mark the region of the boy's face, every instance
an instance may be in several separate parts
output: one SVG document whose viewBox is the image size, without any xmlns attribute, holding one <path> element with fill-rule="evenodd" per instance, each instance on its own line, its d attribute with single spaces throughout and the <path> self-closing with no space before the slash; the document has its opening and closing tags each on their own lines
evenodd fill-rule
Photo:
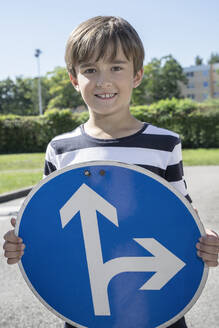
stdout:
<svg viewBox="0 0 219 328">
<path fill-rule="evenodd" d="M 75 68 L 77 78 L 70 76 L 71 81 L 76 90 L 80 92 L 90 112 L 94 115 L 109 115 L 118 112 L 124 111 L 128 112 L 133 88 L 135 88 L 140 84 L 143 74 L 143 69 L 141 70 L 134 76 L 134 72 L 133 61 L 128 61 L 123 52 L 120 45 L 116 57 L 111 63 L 109 60 L 102 58 L 97 62 L 93 58 L 87 63 L 78 64 Z"/>
</svg>

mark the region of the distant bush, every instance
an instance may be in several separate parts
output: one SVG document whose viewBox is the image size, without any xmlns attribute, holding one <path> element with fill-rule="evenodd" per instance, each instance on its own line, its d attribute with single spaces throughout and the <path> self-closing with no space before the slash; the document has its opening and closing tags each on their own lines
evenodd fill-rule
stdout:
<svg viewBox="0 0 219 328">
<path fill-rule="evenodd" d="M 44 152 L 49 141 L 55 136 L 72 130 L 76 127 L 83 122 L 80 114 L 72 114 L 70 110 L 62 110 L 52 109 L 54 110 L 47 111 L 45 115 L 36 117 L 21 116 L 9 115 L 0 116 L 0 153 L 19 153 Z M 84 121 L 87 120 L 85 116 Z"/>
<path fill-rule="evenodd" d="M 180 135 L 184 148 L 215 148 L 219 147 L 219 107 L 208 104 L 200 104 L 188 99 L 180 100 L 174 98 L 170 100 L 162 100 L 149 106 L 141 106 L 131 107 L 132 114 L 138 119 L 176 132 Z M 55 136 L 72 130 L 89 119 L 88 118 L 88 112 L 84 112 L 79 114 L 73 114 L 69 109 L 63 110 L 53 109 L 48 111 L 42 116 L 35 117 L 8 115 L 0 116 L 0 153 L 17 153 L 44 152 L 49 141 Z"/>
<path fill-rule="evenodd" d="M 208 104 L 200 104 L 188 99 L 178 100 L 174 98 L 170 100 L 162 100 L 149 106 L 139 106 L 131 108 L 131 111 L 134 116 L 141 121 L 148 122 L 157 126 L 172 130 L 179 134 L 182 140 L 182 144 L 184 148 L 215 148 L 219 147 L 219 107 L 211 106 Z"/>
</svg>

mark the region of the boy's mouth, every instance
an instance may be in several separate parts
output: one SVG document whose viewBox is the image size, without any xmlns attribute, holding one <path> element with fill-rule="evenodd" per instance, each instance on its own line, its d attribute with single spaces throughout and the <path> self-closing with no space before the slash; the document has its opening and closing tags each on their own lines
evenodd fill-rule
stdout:
<svg viewBox="0 0 219 328">
<path fill-rule="evenodd" d="M 103 100 L 107 99 L 111 99 L 113 98 L 118 94 L 116 93 L 106 93 L 104 94 L 95 94 L 95 96 L 101 99 L 105 99 Z"/>
</svg>

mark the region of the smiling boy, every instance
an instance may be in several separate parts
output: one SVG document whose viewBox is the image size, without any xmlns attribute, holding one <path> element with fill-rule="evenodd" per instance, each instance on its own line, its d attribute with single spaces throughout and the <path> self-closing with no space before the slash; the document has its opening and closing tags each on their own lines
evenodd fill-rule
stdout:
<svg viewBox="0 0 219 328">
<path fill-rule="evenodd" d="M 191 201 L 186 189 L 183 174 L 180 137 L 175 133 L 137 120 L 130 114 L 130 104 L 132 92 L 141 82 L 143 75 L 143 69 L 144 51 L 142 43 L 137 33 L 131 25 L 121 17 L 99 16 L 89 19 L 81 24 L 72 32 L 67 43 L 65 58 L 70 79 L 73 86 L 80 93 L 86 104 L 89 112 L 89 121 L 72 131 L 56 137 L 50 142 L 47 148 L 45 164 L 45 176 L 56 170 L 72 164 L 93 160 L 112 160 L 139 165 L 163 177 L 184 195 L 187 199 Z M 216 233 L 209 231 L 197 245 L 199 256 L 210 266 L 218 266 L 219 239 Z M 4 250 L 9 264 L 17 263 L 23 254 L 24 245 L 11 229 L 5 236 Z M 169 327 L 176 328 L 187 328 L 184 318 Z M 67 328 L 72 326 L 66 323 Z M 12 225 L 16 221 L 12 219 Z"/>
<path fill-rule="evenodd" d="M 137 120 L 130 114 L 129 107 L 133 88 L 136 88 L 141 82 L 143 75 L 143 69 L 144 51 L 143 46 L 136 32 L 128 23 L 121 19 L 111 17 L 95 17 L 81 24 L 77 29 L 73 31 L 68 41 L 66 48 L 66 58 L 67 67 L 71 81 L 76 90 L 80 92 L 88 108 L 90 117 L 89 121 L 84 126 L 87 133 L 95 137 L 104 139 L 122 137 L 136 133 L 144 124 Z"/>
<path fill-rule="evenodd" d="M 93 63 L 77 64 L 75 68 L 76 72 L 76 77 L 70 74 L 70 80 L 77 91 L 80 92 L 88 108 L 89 112 L 90 118 L 84 127 L 87 133 L 94 137 L 103 139 L 123 137 L 133 134 L 139 130 L 143 125 L 143 123 L 137 120 L 130 114 L 129 107 L 133 88 L 135 88 L 140 84 L 143 73 L 142 67 L 135 75 L 134 72 L 133 63 L 126 58 L 123 52 L 121 44 L 118 43 L 117 53 L 115 58 L 111 62 L 110 58 L 101 58 L 97 62 L 94 53 Z M 113 52 L 112 46 L 109 46 L 108 52 L 109 54 Z"/>
</svg>

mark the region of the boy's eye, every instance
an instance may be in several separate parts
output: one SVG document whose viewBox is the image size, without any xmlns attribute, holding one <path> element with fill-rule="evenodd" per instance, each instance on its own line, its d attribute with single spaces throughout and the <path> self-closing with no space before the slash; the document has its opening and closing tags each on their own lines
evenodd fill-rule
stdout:
<svg viewBox="0 0 219 328">
<path fill-rule="evenodd" d="M 84 73 L 88 74 L 93 73 L 96 71 L 94 68 L 90 68 L 88 69 L 87 69 Z"/>
<path fill-rule="evenodd" d="M 113 71 L 118 71 L 122 70 L 122 67 L 117 66 L 115 66 L 113 67 L 112 68 Z"/>
</svg>

